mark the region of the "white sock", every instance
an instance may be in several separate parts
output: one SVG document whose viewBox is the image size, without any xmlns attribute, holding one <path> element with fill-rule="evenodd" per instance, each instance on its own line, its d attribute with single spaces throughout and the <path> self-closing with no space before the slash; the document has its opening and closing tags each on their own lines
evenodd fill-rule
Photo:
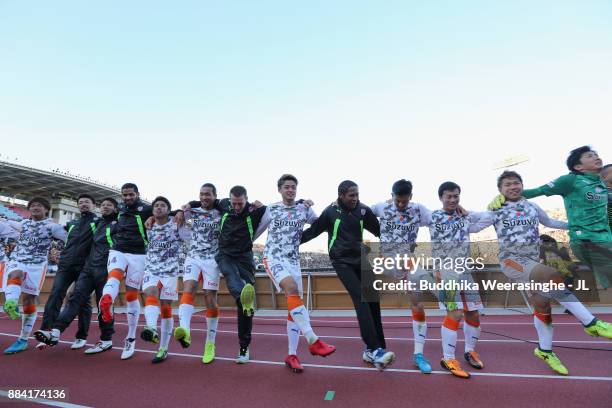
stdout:
<svg viewBox="0 0 612 408">
<path fill-rule="evenodd" d="M 149 328 L 157 328 L 157 323 L 160 313 L 160 307 L 157 305 L 147 305 L 144 309 L 145 320 L 146 324 Z"/>
<path fill-rule="evenodd" d="M 480 336 L 481 330 L 480 326 L 476 327 L 472 326 L 465 321 L 463 323 L 463 327 L 465 343 L 465 353 L 469 352 L 474 351 Z"/>
<path fill-rule="evenodd" d="M 192 316 L 194 310 L 194 306 L 193 305 L 184 303 L 185 304 L 181 304 L 180 303 L 178 315 L 179 313 L 179 326 L 188 330 L 190 330 L 190 324 Z"/>
<path fill-rule="evenodd" d="M 12 300 L 16 302 L 18 301 L 21 293 L 21 287 L 22 286 L 13 284 L 8 284 L 5 290 L 5 301 Z"/>
<path fill-rule="evenodd" d="M 442 341 L 443 355 L 445 360 L 455 359 L 455 352 L 457 340 L 457 331 L 446 327 L 447 326 L 441 326 L 441 333 Z"/>
<path fill-rule="evenodd" d="M 20 337 L 22 339 L 27 340 L 31 333 L 35 322 L 37 317 L 37 312 L 33 312 L 35 313 L 27 314 L 23 314 L 22 317 L 22 327 Z"/>
<path fill-rule="evenodd" d="M 550 351 L 552 350 L 553 332 L 553 324 L 547 324 L 542 321 L 538 317 L 534 316 L 533 318 L 534 324 L 538 334 L 539 342 L 539 347 L 541 350 Z"/>
<path fill-rule="evenodd" d="M 206 317 L 207 328 L 207 332 L 206 343 L 215 343 L 218 324 L 218 317 Z"/>
<path fill-rule="evenodd" d="M 128 333 L 127 338 L 136 338 L 136 333 L 140 312 L 140 303 L 138 299 L 137 300 L 131 301 L 127 303 L 127 313 L 128 329 Z"/>
<path fill-rule="evenodd" d="M 174 318 L 162 318 L 161 321 L 160 347 L 167 349 L 169 344 L 170 339 L 172 334 L 174 323 Z"/>
<path fill-rule="evenodd" d="M 113 277 L 109 277 L 103 289 L 103 295 L 109 294 L 113 300 L 114 301 L 117 297 L 119 292 L 120 286 L 120 281 Z"/>
<path fill-rule="evenodd" d="M 288 347 L 288 355 L 297 355 L 297 349 L 299 341 L 300 334 L 300 330 L 298 325 L 293 321 L 287 319 L 287 325 Z"/>
<path fill-rule="evenodd" d="M 591 323 L 595 317 L 589 311 L 581 302 L 577 301 L 569 301 L 571 302 L 560 301 L 559 303 L 568 310 L 584 325 Z"/>
<path fill-rule="evenodd" d="M 318 338 L 314 332 L 310 324 L 309 315 L 305 305 L 301 305 L 296 307 L 289 311 L 290 314 L 309 344 L 312 344 L 318 340 Z"/>
<path fill-rule="evenodd" d="M 427 334 L 427 325 L 426 321 L 421 322 L 414 320 L 413 321 L 414 348 L 414 354 L 423 353 L 425 343 Z"/>
</svg>

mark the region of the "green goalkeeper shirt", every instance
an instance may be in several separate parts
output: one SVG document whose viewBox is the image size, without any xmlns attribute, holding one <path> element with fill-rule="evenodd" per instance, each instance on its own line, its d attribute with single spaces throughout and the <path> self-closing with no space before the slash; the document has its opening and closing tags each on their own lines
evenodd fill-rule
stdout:
<svg viewBox="0 0 612 408">
<path fill-rule="evenodd" d="M 533 189 L 527 189 L 523 191 L 523 196 L 528 199 L 544 195 L 562 195 L 568 219 L 569 236 L 571 242 L 582 240 L 597 242 L 612 242 L 612 237 L 608 216 L 608 199 L 607 188 L 597 174 L 569 173 L 543 186 Z"/>
</svg>

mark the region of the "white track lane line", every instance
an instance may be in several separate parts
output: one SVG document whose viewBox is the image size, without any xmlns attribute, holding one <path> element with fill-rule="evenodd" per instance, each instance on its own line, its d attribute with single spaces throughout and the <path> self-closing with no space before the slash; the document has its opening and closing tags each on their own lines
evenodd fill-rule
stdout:
<svg viewBox="0 0 612 408">
<path fill-rule="evenodd" d="M 555 340 L 552 342 L 561 344 L 565 343 L 572 344 L 570 343 L 593 344 L 612 344 L 612 341 L 608 340 Z M 479 339 L 478 342 L 507 343 L 524 343 L 526 341 L 509 339 Z M 355 336 L 319 335 L 320 338 L 337 339 L 362 340 L 360 336 Z M 276 336 L 287 337 L 286 333 L 251 332 L 253 335 L 272 336 Z M 389 337 L 385 336 L 385 340 L 406 341 L 413 341 L 413 338 L 395 337 Z M 206 329 L 191 328 L 189 332 L 202 332 L 207 333 Z M 223 330 L 217 330 L 218 333 L 222 333 L 237 334 L 237 331 Z M 427 341 L 441 341 L 441 338 L 427 338 Z M 123 322 L 116 322 L 113 324 L 127 326 L 127 323 Z M 535 339 L 527 341 L 535 343 L 539 341 Z M 458 338 L 457 342 L 464 342 L 464 339 Z M 145 327 L 145 324 L 139 324 L 138 327 Z M 92 324 L 98 320 L 92 319 Z"/>
<path fill-rule="evenodd" d="M 480 323 L 483 325 L 525 325 L 532 326 L 533 324 L 532 320 L 525 322 L 502 322 L 496 321 L 490 322 L 485 319 Z M 358 320 L 323 320 L 311 319 L 310 323 L 348 323 L 357 324 Z M 383 326 L 392 325 L 406 325 L 406 327 L 411 327 L 412 320 L 406 320 L 402 321 L 382 321 Z M 254 320 L 286 322 L 287 318 L 254 317 Z M 561 325 L 576 326 L 582 326 L 582 324 L 578 322 L 554 322 L 555 326 Z M 433 319 L 433 317 L 427 319 L 428 323 L 438 324 L 442 324 L 444 320 Z M 236 317 L 220 317 L 219 320 L 235 321 Z M 194 319 L 205 321 L 201 316 L 194 316 Z M 7 316 L 1 316 L 0 320 L 9 320 Z M 38 316 L 43 316 L 43 312 L 38 312 Z M 126 313 L 116 313 L 119 315 L 123 315 Z M 533 315 L 524 315 L 531 318 Z"/>
<path fill-rule="evenodd" d="M 528 374 L 518 373 L 516 374 L 510 373 L 471 372 L 472 376 L 493 377 L 520 378 L 537 378 L 559 380 L 565 380 L 604 381 L 608 381 L 612 382 L 612 377 L 582 376 L 567 376 Z M 356 371 L 371 371 L 378 372 L 376 368 L 372 368 L 357 366 L 324 365 L 303 363 L 303 366 L 308 367 L 326 369 L 351 370 Z M 284 362 L 261 360 L 250 360 L 249 364 L 275 365 L 284 366 Z M 421 374 L 420 370 L 402 369 L 397 369 L 389 368 L 384 371 L 390 372 L 405 373 L 416 373 Z M 168 355 L 181 357 L 202 359 L 200 355 L 169 352 Z M 236 358 L 220 357 L 216 356 L 215 360 L 229 361 L 234 362 Z M 432 371 L 432 374 L 447 375 L 452 375 L 447 371 Z M 150 350 L 136 349 L 136 351 L 151 354 L 155 354 L 158 352 Z M 20 337 L 17 335 L 4 333 L 0 333 L 0 336 L 15 337 Z M 60 343 L 67 344 L 72 344 L 72 342 L 64 341 L 60 341 Z M 114 350 L 124 350 L 120 347 L 113 347 Z M 94 346 L 88 343 L 87 346 Z"/>
</svg>

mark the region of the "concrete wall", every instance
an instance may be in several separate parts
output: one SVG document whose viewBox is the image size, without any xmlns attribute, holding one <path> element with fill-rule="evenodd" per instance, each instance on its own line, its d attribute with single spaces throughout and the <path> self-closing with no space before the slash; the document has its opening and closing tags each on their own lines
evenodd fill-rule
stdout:
<svg viewBox="0 0 612 408">
<path fill-rule="evenodd" d="M 69 199 L 63 198 L 55 198 L 50 200 L 51 206 L 51 211 L 50 216 L 53 220 L 61 225 L 64 225 L 68 222 L 78 217 L 79 211 L 75 201 Z"/>
</svg>

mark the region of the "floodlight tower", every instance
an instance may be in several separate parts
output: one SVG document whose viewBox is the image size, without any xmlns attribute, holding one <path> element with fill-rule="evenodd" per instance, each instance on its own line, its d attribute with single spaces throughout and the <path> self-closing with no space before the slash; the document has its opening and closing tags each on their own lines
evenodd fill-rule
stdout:
<svg viewBox="0 0 612 408">
<path fill-rule="evenodd" d="M 511 156 L 507 158 L 497 162 L 493 164 L 493 170 L 496 170 L 508 168 L 529 161 L 529 160 L 528 156 L 524 155 L 514 155 L 516 156 Z"/>
</svg>

